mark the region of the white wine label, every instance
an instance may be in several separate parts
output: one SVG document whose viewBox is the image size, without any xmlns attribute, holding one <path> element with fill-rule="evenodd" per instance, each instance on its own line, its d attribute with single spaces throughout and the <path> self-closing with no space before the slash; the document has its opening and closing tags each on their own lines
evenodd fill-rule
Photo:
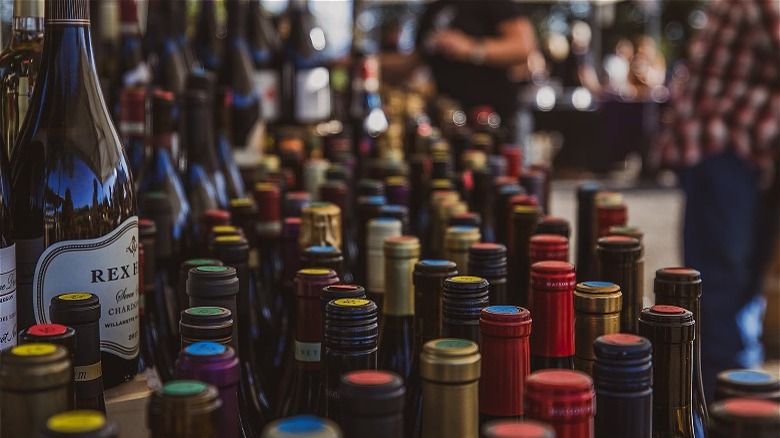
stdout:
<svg viewBox="0 0 780 438">
<path fill-rule="evenodd" d="M 67 292 L 88 292 L 98 295 L 101 305 L 100 332 L 101 350 L 129 360 L 138 354 L 139 336 L 138 233 L 138 217 L 132 216 L 107 235 L 93 239 L 72 240 L 57 242 L 45 249 L 37 262 L 33 278 L 33 300 L 34 312 L 37 323 L 50 323 L 48 310 L 52 297 Z"/>
<path fill-rule="evenodd" d="M 253 77 L 254 89 L 257 93 L 260 99 L 261 105 L 261 113 L 264 120 L 270 122 L 276 121 L 280 114 L 280 86 L 279 73 L 271 69 L 261 69 L 255 71 Z"/>
<path fill-rule="evenodd" d="M 16 345 L 17 324 L 16 309 L 16 263 L 15 244 L 4 248 L 0 248 L 0 352 Z"/>
<path fill-rule="evenodd" d="M 295 115 L 296 121 L 303 123 L 324 121 L 330 117 L 331 109 L 331 93 L 329 72 L 327 68 L 321 67 L 316 68 L 299 70 L 296 74 L 295 93 Z"/>
<path fill-rule="evenodd" d="M 320 362 L 321 344 L 322 343 L 300 342 L 296 340 L 295 343 L 295 359 L 300 362 Z"/>
</svg>

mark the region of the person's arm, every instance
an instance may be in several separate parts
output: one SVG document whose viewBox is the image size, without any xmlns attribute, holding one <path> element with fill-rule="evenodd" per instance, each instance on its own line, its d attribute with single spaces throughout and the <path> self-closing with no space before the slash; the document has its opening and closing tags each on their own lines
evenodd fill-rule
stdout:
<svg viewBox="0 0 780 438">
<path fill-rule="evenodd" d="M 537 47 L 535 34 L 532 25 L 526 17 L 518 17 L 503 21 L 499 25 L 499 36 L 479 39 L 468 35 L 459 30 L 451 29 L 438 32 L 431 36 L 434 47 L 445 56 L 459 61 L 502 67 L 525 63 L 528 57 Z"/>
</svg>

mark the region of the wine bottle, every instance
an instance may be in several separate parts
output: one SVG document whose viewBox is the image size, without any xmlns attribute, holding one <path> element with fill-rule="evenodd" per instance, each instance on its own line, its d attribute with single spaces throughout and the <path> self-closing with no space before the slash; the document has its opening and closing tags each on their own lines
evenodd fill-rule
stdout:
<svg viewBox="0 0 780 438">
<path fill-rule="evenodd" d="M 574 361 L 575 369 L 582 371 L 592 376 L 593 363 L 596 358 L 594 351 L 594 341 L 601 336 L 620 332 L 620 312 L 622 305 L 622 294 L 618 285 L 609 282 L 590 281 L 580 283 L 575 286 L 573 302 L 575 314 L 574 324 L 575 340 L 575 356 Z"/>
<path fill-rule="evenodd" d="M 601 187 L 598 183 L 588 182 L 580 185 L 577 189 L 577 219 L 576 226 L 577 246 L 576 266 L 580 277 L 585 279 L 597 277 L 596 256 L 595 250 L 597 228 L 595 198 Z"/>
<path fill-rule="evenodd" d="M 4 153 L 0 153 L 0 285 L 4 285 L 0 291 L 0 352 L 17 344 L 17 316 L 16 265 L 16 247 L 14 241 L 13 225 L 9 203 L 11 202 L 10 176 L 8 172 L 7 161 Z"/>
<path fill-rule="evenodd" d="M 168 382 L 153 393 L 147 407 L 147 425 L 153 438 L 177 437 L 175 438 L 194 437 L 214 438 L 221 436 L 220 423 L 220 412 L 222 405 L 217 388 L 212 385 L 203 382 L 192 380 L 176 380 Z"/>
<path fill-rule="evenodd" d="M 480 399 L 479 404 L 481 423 L 497 419 L 520 419 L 524 412 L 523 400 L 526 380 L 530 372 L 529 341 L 532 325 L 531 314 L 525 309 L 514 306 L 491 306 L 482 310 L 479 324 L 482 338 L 481 354 L 482 358 L 482 365 L 479 389 Z"/>
<path fill-rule="evenodd" d="M 587 375 L 578 371 L 545 369 L 531 374 L 526 381 L 525 406 L 526 417 L 535 420 L 541 421 L 552 425 L 556 432 L 556 436 L 574 438 L 594 438 L 594 416 L 596 412 L 596 396 L 592 379 Z M 566 406 L 563 410 L 558 406 Z"/>
<path fill-rule="evenodd" d="M 217 20 L 217 2 L 210 0 L 200 0 L 198 16 L 195 29 L 196 29 L 192 44 L 198 62 L 207 70 L 211 72 L 216 72 L 219 67 L 222 48 L 220 40 L 220 32 L 223 30 L 219 28 Z"/>
<path fill-rule="evenodd" d="M 252 83 L 253 77 L 253 65 L 246 37 L 245 27 L 246 13 L 246 2 L 241 0 L 226 0 L 225 5 L 228 17 L 227 32 L 222 62 L 218 75 L 218 85 L 228 87 L 232 93 L 231 112 L 231 136 L 234 147 L 242 148 L 248 145 L 250 133 L 254 127 L 260 115 L 260 106 L 258 97 Z"/>
<path fill-rule="evenodd" d="M 343 412 L 341 423 L 344 429 L 344 438 L 359 438 L 367 436 L 402 437 L 404 432 L 403 406 L 405 393 L 403 379 L 395 373 L 384 371 L 358 370 L 341 375 L 340 391 L 340 402 Z"/>
<path fill-rule="evenodd" d="M 692 378 L 693 386 L 692 403 L 695 427 L 696 431 L 704 431 L 709 430 L 709 418 L 702 381 L 701 366 L 701 322 L 700 303 L 702 292 L 702 282 L 700 272 L 691 268 L 679 267 L 671 267 L 657 270 L 655 275 L 654 284 L 655 300 L 656 304 L 672 304 L 689 310 L 694 314 L 696 332 L 693 355 L 693 374 Z"/>
<path fill-rule="evenodd" d="M 420 252 L 419 239 L 413 236 L 399 236 L 386 239 L 384 243 L 384 272 L 386 291 L 384 295 L 385 302 L 383 307 L 384 319 L 379 345 L 378 367 L 382 369 L 396 372 L 407 382 L 410 374 L 414 347 L 414 300 L 413 277 L 414 267 L 418 260 Z"/>
<path fill-rule="evenodd" d="M 44 0 L 15 0 L 13 10 L 13 25 L 9 43 L 0 55 L 0 122 L 0 132 L 3 145 L 2 156 L 9 157 L 29 107 L 41 60 L 44 31 Z"/>
<path fill-rule="evenodd" d="M 533 316 L 535 329 L 531 335 L 531 366 L 533 371 L 550 368 L 573 369 L 573 360 L 575 352 L 574 343 L 574 321 L 573 292 L 576 282 L 574 267 L 569 263 L 558 261 L 542 261 L 534 264 L 531 268 L 530 282 L 533 306 L 530 310 Z"/>
<path fill-rule="evenodd" d="M 261 383 L 258 379 L 254 345 L 251 336 L 251 310 L 246 301 L 246 291 L 240 289 L 240 281 L 236 269 L 230 266 L 199 266 L 190 270 L 186 287 L 191 307 L 223 307 L 230 310 L 236 329 L 230 346 L 235 350 L 239 357 L 241 366 L 241 379 L 239 385 L 239 408 L 242 418 L 252 419 L 242 425 L 250 436 L 256 435 L 259 425 L 263 425 L 268 417 L 268 402 Z M 239 300 L 242 309 L 239 311 Z"/>
<path fill-rule="evenodd" d="M 695 321 L 691 312 L 680 307 L 668 305 L 656 305 L 642 311 L 638 323 L 639 335 L 648 338 L 653 346 L 653 402 L 652 423 L 653 437 L 668 437 L 693 438 L 697 436 L 694 426 L 693 412 L 692 408 L 693 342 L 695 335 Z M 705 436 L 706 431 L 699 431 L 700 436 Z"/>
<path fill-rule="evenodd" d="M 487 280 L 479 277 L 469 276 L 455 276 L 444 280 L 441 300 L 442 304 L 442 336 L 469 340 L 479 345 L 481 344 L 480 323 L 480 317 L 482 310 L 489 305 L 488 291 L 489 287 Z"/>
<path fill-rule="evenodd" d="M 165 194 L 171 207 L 172 222 L 169 236 L 171 240 L 165 243 L 171 245 L 166 258 L 160 261 L 160 268 L 166 270 L 171 281 L 176 278 L 181 260 L 193 247 L 191 228 L 192 221 L 191 217 L 192 211 L 183 185 L 180 179 L 172 154 L 172 141 L 175 130 L 174 113 L 175 105 L 174 96 L 171 92 L 154 91 L 152 95 L 152 140 L 153 146 L 150 160 L 145 164 L 139 187 L 139 196 L 143 200 L 150 191 L 161 192 Z M 163 225 L 158 223 L 158 228 Z"/>
<path fill-rule="evenodd" d="M 316 414 L 325 402 L 321 397 L 321 381 L 322 377 L 321 358 L 323 331 L 323 318 L 320 306 L 320 293 L 323 287 L 340 281 L 333 270 L 311 268 L 299 270 L 296 278 L 295 301 L 295 321 L 294 362 L 293 366 L 288 368 L 291 375 L 281 379 L 280 394 L 284 394 L 284 398 L 279 403 L 282 417 L 299 414 Z"/>
<path fill-rule="evenodd" d="M 620 286 L 623 297 L 623 302 L 620 315 L 621 331 L 627 333 L 637 333 L 637 321 L 643 306 L 644 273 L 641 265 L 637 263 L 642 255 L 642 244 L 636 239 L 624 236 L 606 236 L 598 239 L 597 244 L 599 279 L 615 283 Z"/>
<path fill-rule="evenodd" d="M 530 297 L 529 289 L 530 279 L 530 268 L 529 251 L 530 239 L 535 232 L 540 212 L 539 207 L 522 205 L 514 207 L 513 213 L 513 243 L 507 247 L 512 248 L 510 255 L 508 285 L 506 289 L 510 292 L 508 298 L 509 304 L 525 307 L 529 307 Z"/>
<path fill-rule="evenodd" d="M 168 197 L 163 192 L 148 192 L 143 196 L 141 208 L 147 217 L 154 222 L 156 233 L 142 236 L 145 247 L 145 267 L 144 277 L 147 302 L 148 318 L 154 327 L 155 339 L 153 344 L 157 349 L 158 358 L 157 363 L 158 372 L 163 381 L 170 380 L 173 374 L 175 358 L 178 356 L 179 342 L 177 326 L 180 303 L 169 275 L 169 268 L 173 260 L 173 252 L 176 244 L 172 213 L 173 208 Z"/>
<path fill-rule="evenodd" d="M 75 363 L 76 355 L 76 333 L 74 329 L 60 324 L 52 323 L 50 324 L 38 324 L 24 330 L 19 333 L 19 344 L 42 343 L 56 344 L 65 347 L 70 357 L 71 364 Z M 75 383 L 72 378 L 68 386 L 68 409 L 76 409 L 75 387 Z"/>
<path fill-rule="evenodd" d="M 158 304 L 157 273 L 156 269 L 157 245 L 157 229 L 154 221 L 142 217 L 139 221 L 139 262 L 140 266 L 139 279 L 140 295 L 139 299 L 140 333 L 139 371 L 148 368 L 155 368 L 161 380 L 165 381 L 170 380 L 173 370 L 173 358 L 170 350 L 161 339 L 161 316 Z"/>
<path fill-rule="evenodd" d="M 326 37 L 322 28 L 317 25 L 306 0 L 294 0 L 289 3 L 286 14 L 290 24 L 290 30 L 284 45 L 285 57 L 282 68 L 282 113 L 285 121 L 289 123 L 307 124 L 327 120 L 331 114 L 331 101 L 330 72 L 322 63 L 320 53 L 326 48 Z"/>
<path fill-rule="evenodd" d="M 217 387 L 222 405 L 219 411 L 219 435 L 223 437 L 236 438 L 242 436 L 241 424 L 250 419 L 239 418 L 238 397 L 238 386 L 241 371 L 238 358 L 234 350 L 230 347 L 211 342 L 198 342 L 188 346 L 181 351 L 176 366 L 176 378 L 200 381 Z"/>
<path fill-rule="evenodd" d="M 68 387 L 73 381 L 73 370 L 69 352 L 62 346 L 46 343 L 32 343 L 17 346 L 0 353 L 0 420 L 2 424 L 4 436 L 21 437 L 33 436 L 43 427 L 50 416 L 68 409 L 73 398 L 69 398 Z"/>
<path fill-rule="evenodd" d="M 377 366 L 378 326 L 377 321 L 377 306 L 373 301 L 365 299 L 353 299 L 348 298 L 333 300 L 326 305 L 324 317 L 325 322 L 324 331 L 324 355 L 323 366 L 325 397 L 324 412 L 326 417 L 340 423 L 342 413 L 340 405 L 339 383 L 342 375 L 347 372 L 359 370 L 376 370 Z"/>
<path fill-rule="evenodd" d="M 282 43 L 272 21 L 261 9 L 261 3 L 257 1 L 250 1 L 247 16 L 247 37 L 254 65 L 253 82 L 254 88 L 260 100 L 262 116 L 264 121 L 272 123 L 280 118 L 281 105 L 280 95 L 281 91 L 281 80 L 280 76 L 282 57 L 281 49 Z"/>
<path fill-rule="evenodd" d="M 271 376 L 270 369 L 263 368 L 263 358 L 274 354 L 276 345 L 274 341 L 278 335 L 274 329 L 270 314 L 271 310 L 258 300 L 257 287 L 253 274 L 248 264 L 249 244 L 243 236 L 238 235 L 218 236 L 213 243 L 213 254 L 227 265 L 235 268 L 239 283 L 239 288 L 237 299 L 236 327 L 242 359 L 248 359 L 252 367 L 252 371 L 257 377 L 255 381 L 259 393 L 265 393 L 259 388 L 266 388 L 277 382 L 269 380 Z"/>
<path fill-rule="evenodd" d="M 75 400 L 77 409 L 91 409 L 105 412 L 105 404 L 103 391 L 102 366 L 100 359 L 100 338 L 99 334 L 101 311 L 101 306 L 96 295 L 89 293 L 67 293 L 58 295 L 52 298 L 49 312 L 53 322 L 74 328 L 77 346 L 73 363 Z"/>
<path fill-rule="evenodd" d="M 652 438 L 652 410 L 653 386 L 652 363 L 652 345 L 648 339 L 636 335 L 621 333 L 613 333 L 598 337 L 593 344 L 594 355 L 596 359 L 592 371 L 596 393 L 597 409 L 595 420 L 595 431 L 597 437 L 623 437 Z"/>
<path fill-rule="evenodd" d="M 420 367 L 423 389 L 422 436 L 473 437 L 478 436 L 479 425 L 478 410 L 478 384 L 480 376 L 481 358 L 477 345 L 469 340 L 442 338 L 427 342 L 423 347 L 420 360 Z"/>
<path fill-rule="evenodd" d="M 58 413 L 50 417 L 46 422 L 44 430 L 40 433 L 42 438 L 119 438 L 119 429 L 117 423 L 107 420 L 105 414 L 101 412 L 92 410 L 72 410 Z"/>
<path fill-rule="evenodd" d="M 213 144 L 213 134 L 210 116 L 210 107 L 206 92 L 186 90 L 181 93 L 180 135 L 180 140 L 187 153 L 187 169 L 183 179 L 184 187 L 190 204 L 192 217 L 198 219 L 208 210 L 217 209 L 222 206 L 215 182 L 215 175 L 220 172 Z M 195 227 L 194 234 L 199 236 L 198 221 L 193 221 Z"/>
<path fill-rule="evenodd" d="M 13 191 L 22 202 L 15 203 L 13 213 L 18 260 L 25 273 L 19 284 L 19 328 L 25 328 L 38 322 L 49 322 L 48 303 L 53 296 L 63 292 L 88 289 L 103 300 L 100 335 L 105 386 L 113 387 L 137 374 L 138 338 L 138 239 L 135 191 L 124 153 L 100 90 L 92 56 L 88 0 L 53 0 L 46 3 L 46 33 L 38 82 L 42 91 L 33 96 L 29 110 L 36 116 L 27 118 L 12 153 L 12 171 Z M 87 266 L 77 276 L 73 266 Z"/>
</svg>

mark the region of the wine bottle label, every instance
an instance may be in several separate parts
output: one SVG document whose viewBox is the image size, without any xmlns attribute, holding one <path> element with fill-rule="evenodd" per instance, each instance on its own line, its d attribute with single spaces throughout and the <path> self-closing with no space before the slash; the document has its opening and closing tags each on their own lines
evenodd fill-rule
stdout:
<svg viewBox="0 0 780 438">
<path fill-rule="evenodd" d="M 321 347 L 321 343 L 302 342 L 295 340 L 295 359 L 300 362 L 320 362 Z"/>
<path fill-rule="evenodd" d="M 323 121 L 329 118 L 331 110 L 330 81 L 329 72 L 327 68 L 321 67 L 310 69 L 301 69 L 296 73 L 295 88 L 295 117 L 297 121 L 302 123 Z"/>
<path fill-rule="evenodd" d="M 265 120 L 269 122 L 276 121 L 280 115 L 279 84 L 279 73 L 271 69 L 260 69 L 255 71 L 253 78 L 253 85 L 256 92 L 260 98 L 261 104 L 262 115 Z"/>
<path fill-rule="evenodd" d="M 127 219 L 111 233 L 95 239 L 72 240 L 57 242 L 45 249 L 37 260 L 32 281 L 34 313 L 37 323 L 50 323 L 48 309 L 53 296 L 75 291 L 88 291 L 98 296 L 101 304 L 100 332 L 101 350 L 126 359 L 133 359 L 138 353 L 139 310 L 138 305 L 139 294 L 138 283 L 138 218 L 134 216 Z"/>
<path fill-rule="evenodd" d="M 15 245 L 13 244 L 4 248 L 0 248 L 0 352 L 16 345 L 17 322 L 16 313 L 16 256 Z"/>
<path fill-rule="evenodd" d="M 102 364 L 99 360 L 98 362 L 88 365 L 78 366 L 74 366 L 74 381 L 79 382 L 91 381 L 102 377 Z"/>
</svg>

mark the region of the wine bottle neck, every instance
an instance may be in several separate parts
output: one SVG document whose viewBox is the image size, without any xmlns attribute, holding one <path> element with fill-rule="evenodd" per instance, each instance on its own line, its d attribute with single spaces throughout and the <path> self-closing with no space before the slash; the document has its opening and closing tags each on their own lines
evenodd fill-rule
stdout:
<svg viewBox="0 0 780 438">
<path fill-rule="evenodd" d="M 99 90 L 94 61 L 90 27 L 82 24 L 52 24 L 47 18 L 44 40 L 41 71 L 47 74 L 53 74 L 61 76 L 62 80 L 55 82 L 63 84 L 72 84 L 72 86 L 66 86 L 60 91 L 67 95 L 71 92 L 76 92 L 78 82 L 84 87 L 92 87 Z M 73 79 L 82 77 L 84 81 L 77 81 Z"/>
<path fill-rule="evenodd" d="M 44 31 L 44 17 L 20 16 L 13 17 L 12 34 L 11 42 L 20 41 L 29 41 L 43 37 Z"/>
</svg>

